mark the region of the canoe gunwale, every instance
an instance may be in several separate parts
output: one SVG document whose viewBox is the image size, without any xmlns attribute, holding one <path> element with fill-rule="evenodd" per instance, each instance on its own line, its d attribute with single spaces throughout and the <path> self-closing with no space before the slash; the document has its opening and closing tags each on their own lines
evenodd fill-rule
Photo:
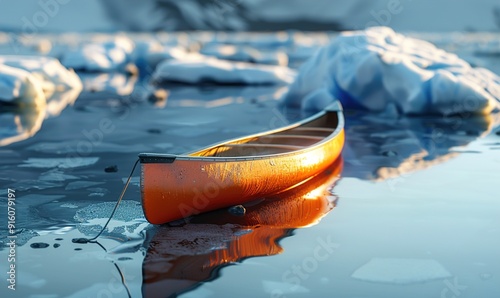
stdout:
<svg viewBox="0 0 500 298">
<path fill-rule="evenodd" d="M 230 162 L 247 161 L 281 157 L 285 157 L 289 155 L 295 155 L 308 152 L 320 147 L 339 136 L 343 131 L 345 122 L 341 105 L 337 101 L 320 112 L 293 124 L 280 128 L 238 138 L 223 141 L 192 152 L 181 155 L 154 153 L 141 153 L 139 156 L 141 163 L 172 163 L 176 160 L 185 160 L 213 162 Z M 328 114 L 329 113 L 337 113 L 337 125 L 330 135 L 327 136 L 322 140 L 312 145 L 300 149 L 282 153 L 267 154 L 254 156 L 217 157 L 215 156 L 190 156 L 193 154 L 223 146 L 253 138 L 263 137 L 301 127 Z M 251 146 L 256 144 L 247 144 Z"/>
</svg>

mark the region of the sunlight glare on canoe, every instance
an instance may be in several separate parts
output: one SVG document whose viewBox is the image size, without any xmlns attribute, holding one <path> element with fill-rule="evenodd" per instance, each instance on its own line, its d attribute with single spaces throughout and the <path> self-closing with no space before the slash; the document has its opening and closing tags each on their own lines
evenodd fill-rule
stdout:
<svg viewBox="0 0 500 298">
<path fill-rule="evenodd" d="M 303 198 L 309 200 L 315 200 L 320 198 L 324 196 L 325 194 L 324 190 L 321 186 L 320 188 L 317 188 L 304 195 Z"/>
<path fill-rule="evenodd" d="M 313 167 L 316 165 L 320 164 L 323 159 L 324 161 L 325 155 L 324 157 L 324 152 L 319 153 L 321 154 L 307 154 L 301 161 L 303 167 Z"/>
</svg>

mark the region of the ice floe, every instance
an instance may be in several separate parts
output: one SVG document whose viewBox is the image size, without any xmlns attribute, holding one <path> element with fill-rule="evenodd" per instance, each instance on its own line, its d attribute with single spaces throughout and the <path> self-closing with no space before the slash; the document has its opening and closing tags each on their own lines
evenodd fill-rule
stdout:
<svg viewBox="0 0 500 298">
<path fill-rule="evenodd" d="M 478 68 L 474 68 L 454 54 L 448 53 L 425 41 L 403 36 L 386 27 L 375 27 L 362 31 L 345 32 L 319 51 L 301 67 L 297 79 L 291 86 L 289 92 L 285 97 L 286 104 L 312 109 L 320 109 L 331 100 L 338 98 L 346 108 L 359 108 L 378 112 L 389 111 L 404 114 L 433 114 L 486 113 L 500 109 L 500 78 L 489 70 Z"/>
<path fill-rule="evenodd" d="M 204 46 L 200 51 L 201 54 L 214 57 L 221 59 L 228 60 L 245 62 L 274 65 L 281 65 L 283 66 L 288 64 L 288 56 L 283 52 L 274 50 L 270 51 L 265 51 L 247 46 L 242 46 L 210 43 Z"/>
<path fill-rule="evenodd" d="M 452 276 L 440 263 L 432 259 L 407 259 L 385 258 L 374 258 L 358 269 L 352 274 L 352 278 L 365 281 L 396 284 L 406 284 L 417 283 L 440 279 L 448 278 Z"/>
<path fill-rule="evenodd" d="M 113 39 L 100 42 L 96 41 L 86 43 L 77 48 L 70 50 L 63 54 L 61 61 L 64 66 L 78 70 L 93 72 L 126 71 L 128 65 L 131 61 L 131 56 L 134 49 L 134 43 L 127 37 L 118 35 Z"/>
<path fill-rule="evenodd" d="M 82 87 L 82 84 L 78 76 L 74 71 L 66 69 L 57 59 L 49 57 L 35 56 L 24 56 L 7 55 L 3 56 L 0 56 L 0 64 L 24 70 L 30 73 L 37 78 L 38 78 L 42 85 L 42 87 L 48 98 L 53 92 L 71 89 L 81 91 Z"/>
<path fill-rule="evenodd" d="M 5 65 L 0 62 L 0 102 L 8 103 L 14 105 L 30 105 L 38 108 L 42 108 L 45 106 L 46 100 L 43 90 L 41 81 L 27 71 L 25 70 Z"/>
<path fill-rule="evenodd" d="M 3 109 L 0 118 L 1 125 L 0 134 L 0 147 L 26 139 L 34 135 L 40 128 L 44 118 L 59 115 L 66 106 L 74 103 L 83 88 L 80 78 L 73 72 L 62 66 L 57 59 L 47 57 L 25 56 L 0 56 L 0 103 L 7 104 L 15 107 Z"/>
<path fill-rule="evenodd" d="M 191 55 L 181 60 L 170 60 L 164 61 L 157 66 L 152 78 L 156 82 L 172 82 L 188 84 L 199 84 L 208 83 L 236 85 L 265 85 L 288 84 L 294 80 L 295 76 L 295 71 L 283 66 L 277 66 L 254 64 L 242 62 L 233 62 L 205 56 L 201 55 Z"/>
</svg>

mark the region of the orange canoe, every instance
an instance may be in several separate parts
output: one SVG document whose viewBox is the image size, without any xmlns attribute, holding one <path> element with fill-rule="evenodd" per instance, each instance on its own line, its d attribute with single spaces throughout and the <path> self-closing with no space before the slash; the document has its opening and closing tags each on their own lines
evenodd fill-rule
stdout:
<svg viewBox="0 0 500 298">
<path fill-rule="evenodd" d="M 204 212 L 245 203 L 257 199 L 282 192 L 305 182 L 322 172 L 339 157 L 344 143 L 344 121 L 341 104 L 336 102 L 318 114 L 283 128 L 219 143 L 198 151 L 182 155 L 174 155 L 150 153 L 139 154 L 142 169 L 141 180 L 142 205 L 146 219 L 153 224 L 161 224 Z"/>
<path fill-rule="evenodd" d="M 340 175 L 343 165 L 341 157 L 324 171 L 300 186 L 278 194 L 269 196 L 261 202 L 247 206 L 245 216 L 236 216 L 223 209 L 205 213 L 195 217 L 187 224 L 175 227 L 166 225 L 147 231 L 154 233 L 151 237 L 143 264 L 143 276 L 142 295 L 149 298 L 177 296 L 196 287 L 201 283 L 212 280 L 217 277 L 217 273 L 222 267 L 252 257 L 277 255 L 285 250 L 279 243 L 281 239 L 291 236 L 294 229 L 316 224 L 335 207 L 337 198 L 330 193 Z"/>
</svg>

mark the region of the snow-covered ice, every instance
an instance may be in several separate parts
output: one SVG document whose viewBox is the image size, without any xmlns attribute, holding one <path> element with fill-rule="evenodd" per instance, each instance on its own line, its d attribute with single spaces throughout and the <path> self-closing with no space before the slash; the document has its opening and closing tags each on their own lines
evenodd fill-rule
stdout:
<svg viewBox="0 0 500 298">
<path fill-rule="evenodd" d="M 70 89 L 81 91 L 82 87 L 82 84 L 78 76 L 74 71 L 66 69 L 57 59 L 49 57 L 37 56 L 26 56 L 4 55 L 0 57 L 0 64 L 24 70 L 30 73 L 37 78 L 42 84 L 43 89 L 48 98 L 54 91 L 62 91 Z"/>
<path fill-rule="evenodd" d="M 242 62 L 233 62 L 205 56 L 201 55 L 191 55 L 181 60 L 168 60 L 160 63 L 153 74 L 153 81 L 158 82 L 166 81 L 189 84 L 211 83 L 222 84 L 259 85 L 289 84 L 295 79 L 295 71 L 283 66 L 277 66 L 254 64 Z"/>
<path fill-rule="evenodd" d="M 407 284 L 423 282 L 432 280 L 448 278 L 452 276 L 440 263 L 432 259 L 407 259 L 385 258 L 374 258 L 359 268 L 352 274 L 352 278 L 365 281 L 396 284 Z"/>
<path fill-rule="evenodd" d="M 288 56 L 284 52 L 273 50 L 266 51 L 247 46 L 242 46 L 211 43 L 207 43 L 200 51 L 201 54 L 226 60 L 246 62 L 262 64 L 277 65 L 284 66 L 288 64 Z"/>
<path fill-rule="evenodd" d="M 2 112 L 0 116 L 0 147 L 16 142 L 24 140 L 34 135 L 40 128 L 44 118 L 58 115 L 66 106 L 74 103 L 82 89 L 82 84 L 78 75 L 62 66 L 57 59 L 48 57 L 7 55 L 0 57 L 0 101 L 15 106 Z"/>
<path fill-rule="evenodd" d="M 301 67 L 297 79 L 291 86 L 289 92 L 285 97 L 285 104 L 311 109 L 320 109 L 337 97 L 346 108 L 360 108 L 372 111 L 408 114 L 423 114 L 434 113 L 441 114 L 478 113 L 484 114 L 500 109 L 500 78 L 488 70 L 480 68 L 474 68 L 454 54 L 448 53 L 425 41 L 403 36 L 386 27 L 375 27 L 362 31 L 344 32 L 329 44 L 318 52 Z"/>
<path fill-rule="evenodd" d="M 0 101 L 16 105 L 29 105 L 41 108 L 45 107 L 46 99 L 42 87 L 42 83 L 36 77 L 25 70 L 5 65 L 0 63 Z"/>
<path fill-rule="evenodd" d="M 62 55 L 61 61 L 64 66 L 78 70 L 93 72 L 126 71 L 128 65 L 131 61 L 131 56 L 134 49 L 134 43 L 127 37 L 118 35 L 113 39 L 101 42 L 96 41 L 87 43 L 78 48 L 72 49 Z"/>
</svg>

